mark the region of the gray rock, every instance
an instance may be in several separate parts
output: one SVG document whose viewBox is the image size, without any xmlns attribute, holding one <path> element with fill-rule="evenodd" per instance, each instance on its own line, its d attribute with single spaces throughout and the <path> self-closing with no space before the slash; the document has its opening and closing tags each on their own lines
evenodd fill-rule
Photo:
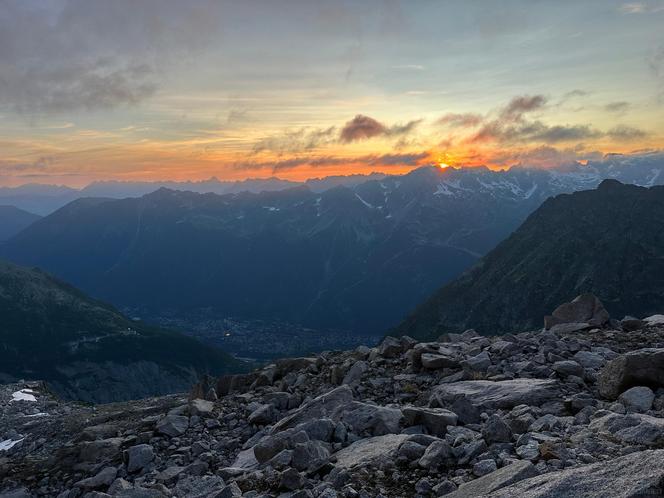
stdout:
<svg viewBox="0 0 664 498">
<path fill-rule="evenodd" d="M 233 482 L 217 493 L 209 496 L 209 498 L 242 498 L 242 492 L 238 485 L 234 482 Z"/>
<path fill-rule="evenodd" d="M 333 455 L 336 459 L 335 467 L 342 469 L 349 469 L 357 467 L 363 467 L 384 460 L 392 461 L 396 454 L 401 444 L 408 440 L 410 436 L 402 434 L 389 434 L 360 440 L 337 452 Z"/>
<path fill-rule="evenodd" d="M 510 442 L 512 439 L 512 432 L 509 426 L 503 421 L 501 417 L 495 414 L 490 416 L 482 430 L 482 435 L 488 444 L 499 442 Z"/>
<path fill-rule="evenodd" d="M 414 441 L 407 440 L 399 447 L 398 452 L 398 457 L 402 457 L 408 461 L 412 461 L 419 460 L 422 456 L 426 450 L 426 446 L 420 444 Z"/>
<path fill-rule="evenodd" d="M 352 402 L 339 408 L 332 418 L 340 421 L 347 425 L 351 431 L 358 435 L 365 434 L 376 436 L 400 432 L 400 428 L 403 417 L 401 409 L 381 406 L 358 402 Z"/>
<path fill-rule="evenodd" d="M 609 440 L 615 440 L 630 444 L 635 444 L 647 446 L 654 446 L 664 443 L 664 419 L 636 413 L 625 415 L 614 413 L 610 413 L 592 421 L 589 427 L 591 430 L 598 433 Z"/>
<path fill-rule="evenodd" d="M 645 322 L 637 318 L 630 316 L 625 316 L 620 322 L 620 324 L 624 330 L 629 331 L 634 331 L 644 327 L 645 326 Z"/>
<path fill-rule="evenodd" d="M 176 437 L 182 435 L 187 429 L 189 425 L 189 418 L 182 415 L 169 414 L 159 421 L 156 428 L 159 433 L 172 437 Z"/>
<path fill-rule="evenodd" d="M 495 460 L 491 459 L 483 460 L 476 463 L 473 467 L 473 474 L 478 477 L 481 477 L 491 473 L 497 470 L 497 466 Z"/>
<path fill-rule="evenodd" d="M 405 426 L 423 425 L 431 434 L 438 436 L 444 436 L 448 425 L 456 426 L 458 418 L 457 415 L 451 411 L 440 408 L 406 407 L 402 409 Z"/>
<path fill-rule="evenodd" d="M 333 413 L 338 410 L 340 406 L 347 405 L 353 401 L 353 393 L 351 388 L 347 385 L 343 385 L 321 395 L 306 403 L 289 415 L 283 418 L 272 427 L 271 432 L 276 433 L 291 428 L 315 418 L 330 418 Z"/>
<path fill-rule="evenodd" d="M 555 362 L 552 367 L 555 372 L 564 377 L 573 376 L 582 377 L 584 372 L 583 368 L 580 364 L 575 361 L 569 360 L 564 360 Z"/>
<path fill-rule="evenodd" d="M 348 371 L 342 380 L 342 384 L 351 384 L 356 382 L 360 380 L 362 376 L 369 368 L 367 361 L 356 361 L 353 365 Z"/>
<path fill-rule="evenodd" d="M 487 495 L 492 498 L 511 498 L 515 497 L 526 498 L 578 497 L 591 498 L 632 498 L 661 495 L 664 476 L 664 450 L 637 452 L 615 459 L 545 474 L 525 480 Z"/>
<path fill-rule="evenodd" d="M 403 347 L 401 342 L 397 339 L 388 335 L 382 342 L 379 346 L 378 350 L 380 355 L 386 358 L 394 358 L 400 356 L 403 351 Z"/>
<path fill-rule="evenodd" d="M 87 442 L 81 443 L 79 446 L 79 461 L 88 463 L 95 462 L 106 461 L 114 458 L 120 454 L 120 450 L 122 443 L 122 438 L 110 438 L 97 441 Z"/>
<path fill-rule="evenodd" d="M 272 404 L 264 404 L 256 409 L 251 413 L 247 419 L 250 424 L 257 425 L 268 425 L 272 423 L 275 419 L 277 415 L 275 408 Z"/>
<path fill-rule="evenodd" d="M 623 354 L 607 363 L 601 371 L 597 380 L 599 390 L 601 395 L 609 399 L 616 399 L 622 392 L 631 387 L 640 385 L 659 386 L 664 386 L 664 348 L 646 348 Z"/>
<path fill-rule="evenodd" d="M 518 461 L 477 479 L 461 485 L 458 490 L 448 495 L 449 498 L 476 498 L 506 487 L 523 480 L 536 476 L 538 472 L 530 462 Z M 515 497 L 521 495 L 512 495 Z"/>
<path fill-rule="evenodd" d="M 205 418 L 212 416 L 212 414 L 214 407 L 214 402 L 202 399 L 193 399 L 190 404 L 190 414 L 193 416 L 199 416 Z"/>
<path fill-rule="evenodd" d="M 304 478 L 297 470 L 293 469 L 289 469 L 281 473 L 280 480 L 280 487 L 284 489 L 292 491 L 296 490 L 301 489 L 304 483 Z"/>
<path fill-rule="evenodd" d="M 454 452 L 451 446 L 446 441 L 438 440 L 428 446 L 423 456 L 418 461 L 419 466 L 426 469 L 434 469 L 443 466 L 449 465 L 454 459 Z"/>
<path fill-rule="evenodd" d="M 421 353 L 420 359 L 421 365 L 423 368 L 432 370 L 446 368 L 455 368 L 459 367 L 459 362 L 457 359 L 450 355 L 432 352 Z"/>
<path fill-rule="evenodd" d="M 474 356 L 468 358 L 460 363 L 463 369 L 469 372 L 485 372 L 491 365 L 491 360 L 489 354 L 485 351 Z"/>
<path fill-rule="evenodd" d="M 78 481 L 74 486 L 87 490 L 93 490 L 109 486 L 115 479 L 117 475 L 117 469 L 114 467 L 105 467 L 94 476 Z"/>
<path fill-rule="evenodd" d="M 296 444 L 293 450 L 291 463 L 293 467 L 301 471 L 314 467 L 318 467 L 323 463 L 327 461 L 330 455 L 328 449 L 319 441 L 307 441 L 307 442 Z"/>
<path fill-rule="evenodd" d="M 597 369 L 602 367 L 606 361 L 603 356 L 597 353 L 592 352 L 588 351 L 579 351 L 573 355 L 573 359 L 578 363 L 584 367 L 592 369 Z"/>
<path fill-rule="evenodd" d="M 154 450 L 149 444 L 140 444 L 128 448 L 124 453 L 125 460 L 127 463 L 127 471 L 131 473 L 136 472 L 141 470 L 154 460 L 155 457 Z"/>
<path fill-rule="evenodd" d="M 618 399 L 626 408 L 629 411 L 633 411 L 641 413 L 649 410 L 652 406 L 655 396 L 654 392 L 648 387 L 642 386 L 638 386 L 629 389 L 621 394 Z"/>
<path fill-rule="evenodd" d="M 562 304 L 556 308 L 550 316 L 545 316 L 544 321 L 546 330 L 558 324 L 569 323 L 586 323 L 594 327 L 601 327 L 610 320 L 610 316 L 597 297 L 590 293 L 586 293 L 578 296 L 571 302 Z"/>
<path fill-rule="evenodd" d="M 482 380 L 472 381 L 462 381 L 449 384 L 443 384 L 435 388 L 431 401 L 432 406 L 449 406 L 458 396 L 462 395 L 476 407 L 484 409 L 509 409 L 522 404 L 539 406 L 546 401 L 559 397 L 558 384 L 555 380 L 533 379 L 520 378 L 511 380 L 497 381 Z"/>
</svg>

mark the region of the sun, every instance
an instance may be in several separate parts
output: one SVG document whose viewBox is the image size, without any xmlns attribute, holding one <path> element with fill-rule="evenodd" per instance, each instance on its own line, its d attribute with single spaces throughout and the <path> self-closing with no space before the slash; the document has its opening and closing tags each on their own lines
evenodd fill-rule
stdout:
<svg viewBox="0 0 664 498">
<path fill-rule="evenodd" d="M 439 162 L 438 165 L 439 168 L 443 170 L 444 170 L 450 167 L 450 165 L 443 162 Z"/>
</svg>

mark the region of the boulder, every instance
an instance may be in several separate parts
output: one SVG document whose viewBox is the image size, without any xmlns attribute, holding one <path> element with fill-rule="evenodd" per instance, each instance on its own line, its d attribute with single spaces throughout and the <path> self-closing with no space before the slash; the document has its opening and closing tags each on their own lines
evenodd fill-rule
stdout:
<svg viewBox="0 0 664 498">
<path fill-rule="evenodd" d="M 332 419 L 340 421 L 347 425 L 353 433 L 360 435 L 365 434 L 376 436 L 400 432 L 401 423 L 403 419 L 402 411 L 398 408 L 394 408 L 375 405 L 359 402 L 352 402 L 347 405 L 343 405 L 333 414 Z"/>
<path fill-rule="evenodd" d="M 640 413 L 648 411 L 652 406 L 655 396 L 654 392 L 649 387 L 641 386 L 638 386 L 631 388 L 621 394 L 618 399 L 626 408 L 629 411 L 639 412 Z"/>
<path fill-rule="evenodd" d="M 429 352 L 430 353 L 422 353 L 420 357 L 421 366 L 426 369 L 435 370 L 433 369 L 451 368 L 455 368 L 459 367 L 459 361 L 452 356 L 446 354 Z"/>
<path fill-rule="evenodd" d="M 556 372 L 563 377 L 573 376 L 582 377 L 584 372 L 583 368 L 580 364 L 575 361 L 571 360 L 563 360 L 554 362 L 552 369 Z"/>
<path fill-rule="evenodd" d="M 512 441 L 512 431 L 508 425 L 503 421 L 501 417 L 495 414 L 490 416 L 482 430 L 482 435 L 488 444 L 499 442 L 508 443 Z"/>
<path fill-rule="evenodd" d="M 606 324 L 610 320 L 610 316 L 596 296 L 591 293 L 586 293 L 576 297 L 572 302 L 562 304 L 555 309 L 552 314 L 544 317 L 545 327 L 547 330 L 558 324 L 575 323 L 575 324 L 584 323 L 594 327 L 600 327 Z"/>
<path fill-rule="evenodd" d="M 479 497 L 526 479 L 537 475 L 538 473 L 533 464 L 527 461 L 518 461 L 472 481 L 462 484 L 458 490 L 446 496 L 449 498 L 474 498 Z"/>
<path fill-rule="evenodd" d="M 628 444 L 633 444 L 647 446 L 658 446 L 664 443 L 664 419 L 642 414 L 638 414 L 634 413 L 625 415 L 616 413 L 608 413 L 607 415 L 598 418 L 592 421 L 589 426 L 591 430 L 608 439 L 614 441 L 619 441 Z"/>
<path fill-rule="evenodd" d="M 328 418 L 342 406 L 350 404 L 353 400 L 353 393 L 351 388 L 347 385 L 343 385 L 321 395 L 306 403 L 289 415 L 283 418 L 272 427 L 271 432 L 276 433 L 296 426 L 299 424 L 315 418 Z"/>
<path fill-rule="evenodd" d="M 549 400 L 559 397 L 558 383 L 554 380 L 517 378 L 519 379 L 499 381 L 480 380 L 474 381 L 463 381 L 439 385 L 434 389 L 430 402 L 431 406 L 449 406 L 462 395 L 475 407 L 485 409 L 510 409 L 518 405 L 524 405 L 538 406 Z"/>
<path fill-rule="evenodd" d="M 474 495 L 462 495 L 450 494 L 448 498 L 459 498 L 459 496 L 482 496 L 494 498 L 511 498 L 515 497 L 526 498 L 578 497 L 591 498 L 632 498 L 661 495 L 664 476 L 664 450 L 638 452 L 610 460 L 594 464 L 581 466 L 544 474 L 540 476 L 530 478 L 500 489 L 492 493 L 481 492 Z"/>
<path fill-rule="evenodd" d="M 114 481 L 117 475 L 117 469 L 113 467 L 105 467 L 94 476 L 79 481 L 74 485 L 85 490 L 92 490 L 107 487 Z"/>
<path fill-rule="evenodd" d="M 348 469 L 366 466 L 370 464 L 375 464 L 383 460 L 389 461 L 393 460 L 401 444 L 408 440 L 410 436 L 402 434 L 388 434 L 359 440 L 334 454 L 336 460 L 335 467 L 342 469 Z"/>
<path fill-rule="evenodd" d="M 342 381 L 342 384 L 352 384 L 360 380 L 362 376 L 369 368 L 368 363 L 365 361 L 361 360 L 354 363 L 352 367 L 347 372 Z"/>
<path fill-rule="evenodd" d="M 456 414 L 448 410 L 440 408 L 406 407 L 402 409 L 404 418 L 404 422 L 406 426 L 422 425 L 427 429 L 430 434 L 438 436 L 444 436 L 448 425 L 456 426 L 458 418 Z"/>
<path fill-rule="evenodd" d="M 452 463 L 455 459 L 454 451 L 450 444 L 443 440 L 437 440 L 430 444 L 418 462 L 419 466 L 426 469 L 435 469 L 442 466 L 446 466 Z"/>
<path fill-rule="evenodd" d="M 140 444 L 131 447 L 124 451 L 124 455 L 127 466 L 127 471 L 131 473 L 136 472 L 141 470 L 154 460 L 155 456 L 152 446 L 145 444 Z"/>
<path fill-rule="evenodd" d="M 189 418 L 182 415 L 168 414 L 158 422 L 156 428 L 159 433 L 172 437 L 176 437 L 182 435 L 187 429 L 189 425 Z"/>
<path fill-rule="evenodd" d="M 394 358 L 400 356 L 403 351 L 403 346 L 400 340 L 394 337 L 387 336 L 382 342 L 379 346 L 378 350 L 380 355 L 386 358 Z"/>
<path fill-rule="evenodd" d="M 623 392 L 632 386 L 664 386 L 664 348 L 646 348 L 623 354 L 608 362 L 600 372 L 597 381 L 600 394 L 604 397 L 610 399 L 615 399 Z"/>
</svg>

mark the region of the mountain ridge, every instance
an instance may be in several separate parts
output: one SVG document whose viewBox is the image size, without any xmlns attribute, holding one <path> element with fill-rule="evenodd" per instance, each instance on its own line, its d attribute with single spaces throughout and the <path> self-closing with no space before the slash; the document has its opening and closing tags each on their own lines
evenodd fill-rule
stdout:
<svg viewBox="0 0 664 498">
<path fill-rule="evenodd" d="M 642 314 L 655 313 L 664 296 L 664 280 L 656 275 L 664 273 L 664 240 L 661 235 L 664 225 L 658 217 L 664 215 L 664 186 L 655 186 L 649 188 L 623 184 L 610 178 L 602 182 L 597 189 L 559 195 L 545 201 L 515 232 L 459 278 L 437 291 L 396 328 L 396 332 L 422 338 L 473 328 L 485 334 L 512 332 L 542 326 L 538 321 L 555 303 L 569 300 L 574 295 L 590 291 L 599 297 L 613 316 L 631 312 Z"/>
</svg>

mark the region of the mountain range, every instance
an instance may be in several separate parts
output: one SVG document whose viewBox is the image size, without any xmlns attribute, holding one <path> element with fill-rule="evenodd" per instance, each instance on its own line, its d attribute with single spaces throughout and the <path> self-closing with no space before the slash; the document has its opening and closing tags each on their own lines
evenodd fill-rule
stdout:
<svg viewBox="0 0 664 498">
<path fill-rule="evenodd" d="M 226 194 L 200 193 L 162 188 L 144 196 L 124 199 L 80 198 L 28 227 L 0 248 L 4 257 L 22 264 L 39 266 L 87 292 L 146 319 L 192 317 L 203 309 L 207 316 L 277 320 L 319 329 L 344 329 L 359 335 L 384 333 L 443 285 L 453 280 L 514 231 L 544 200 L 559 194 L 595 188 L 604 178 L 617 178 L 629 183 L 652 185 L 664 180 L 662 154 L 646 154 L 638 156 L 613 156 L 586 165 L 574 164 L 564 169 L 548 170 L 514 167 L 503 172 L 485 168 L 443 169 L 433 166 L 419 168 L 405 175 L 393 175 L 336 186 L 319 192 L 307 184 L 281 190 Z"/>
<path fill-rule="evenodd" d="M 605 180 L 594 190 L 559 195 L 549 199 L 525 221 L 519 229 L 478 262 L 472 269 L 438 291 L 399 326 L 395 332 L 426 339 L 437 337 L 443 333 L 473 328 L 485 335 L 534 329 L 542 326 L 542 316 L 551 313 L 558 303 L 568 301 L 578 294 L 590 292 L 598 296 L 612 316 L 621 318 L 630 312 L 642 317 L 661 312 L 664 299 L 664 186 L 647 188 L 623 184 L 615 180 Z"/>
<path fill-rule="evenodd" d="M 28 212 L 10 205 L 0 205 L 0 243 L 12 237 L 36 221 L 41 218 L 41 216 Z"/>
<path fill-rule="evenodd" d="M 380 172 L 367 175 L 344 175 L 310 179 L 303 182 L 291 181 L 274 177 L 249 179 L 238 181 L 223 181 L 214 177 L 201 181 L 96 181 L 80 189 L 60 185 L 38 184 L 27 184 L 16 187 L 0 187 L 0 204 L 11 205 L 44 216 L 77 199 L 89 197 L 121 198 L 142 196 L 162 188 L 195 192 L 225 194 L 231 193 L 273 191 L 305 185 L 313 191 L 319 192 L 340 185 L 353 186 L 368 180 L 381 178 L 386 176 Z"/>
<path fill-rule="evenodd" d="M 0 260 L 0 358 L 0 380 L 4 382 L 20 379 L 36 379 L 48 381 L 50 388 L 64 398 L 93 402 L 107 402 L 184 391 L 203 374 L 225 373 L 242 369 L 242 364 L 224 353 L 176 332 L 162 329 L 129 319 L 107 304 L 91 299 L 76 289 L 39 270 L 25 268 Z"/>
</svg>

